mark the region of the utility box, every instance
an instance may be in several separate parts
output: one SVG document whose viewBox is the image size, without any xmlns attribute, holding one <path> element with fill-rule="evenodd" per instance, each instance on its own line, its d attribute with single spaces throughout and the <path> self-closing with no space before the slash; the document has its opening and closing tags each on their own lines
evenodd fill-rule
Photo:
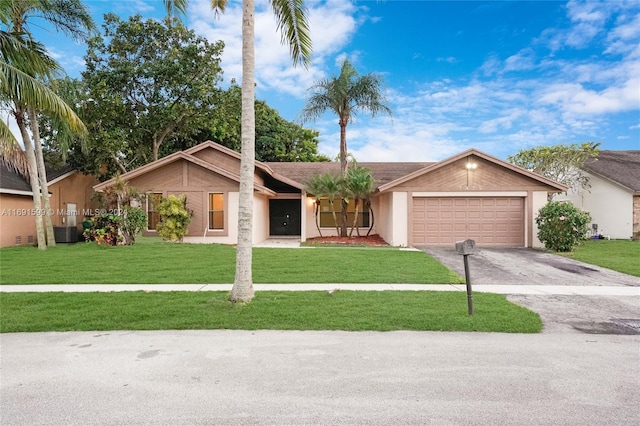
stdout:
<svg viewBox="0 0 640 426">
<path fill-rule="evenodd" d="M 455 245 L 457 253 L 461 255 L 470 255 L 475 253 L 475 240 L 467 239 L 468 240 L 460 241 L 456 242 Z"/>
<path fill-rule="evenodd" d="M 60 227 L 54 226 L 54 238 L 56 243 L 74 243 L 78 242 L 78 233 L 76 227 Z"/>
</svg>

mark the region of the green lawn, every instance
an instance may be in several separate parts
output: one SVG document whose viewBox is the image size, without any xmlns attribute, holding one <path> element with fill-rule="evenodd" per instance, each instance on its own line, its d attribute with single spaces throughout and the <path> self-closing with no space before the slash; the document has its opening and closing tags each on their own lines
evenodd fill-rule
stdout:
<svg viewBox="0 0 640 426">
<path fill-rule="evenodd" d="M 559 253 L 576 260 L 607 268 L 631 275 L 640 277 L 640 242 L 628 240 L 588 240 L 571 253 Z"/>
<path fill-rule="evenodd" d="M 146 283 L 152 284 L 171 283 L 232 283 L 235 271 L 235 248 L 227 245 L 207 244 L 179 244 L 165 243 L 156 238 L 141 238 L 135 245 L 112 247 L 98 246 L 94 243 L 62 244 L 41 252 L 33 247 L 0 248 L 0 284 L 97 284 Z M 404 251 L 393 248 L 254 248 L 253 253 L 253 282 L 258 283 L 463 283 L 462 278 L 422 252 Z"/>
<path fill-rule="evenodd" d="M 542 329 L 542 322 L 537 314 L 510 302 L 502 295 L 479 293 L 474 295 L 474 316 L 467 315 L 466 292 L 390 291 L 337 291 L 331 294 L 320 291 L 294 292 L 275 292 L 258 292 L 250 304 L 233 304 L 227 301 L 228 292 L 130 292 L 94 293 L 2 293 L 0 299 L 0 332 L 131 330 L 206 329 L 236 329 L 249 330 L 266 329 L 289 330 L 345 330 L 349 331 L 376 330 L 380 331 L 403 330 L 479 331 L 490 332 L 535 333 Z"/>
</svg>

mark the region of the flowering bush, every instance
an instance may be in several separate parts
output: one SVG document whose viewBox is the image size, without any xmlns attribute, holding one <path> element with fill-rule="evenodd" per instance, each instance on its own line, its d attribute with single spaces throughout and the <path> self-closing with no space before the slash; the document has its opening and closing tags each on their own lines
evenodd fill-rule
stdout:
<svg viewBox="0 0 640 426">
<path fill-rule="evenodd" d="M 535 220 L 538 227 L 538 237 L 544 244 L 547 249 L 563 252 L 568 252 L 573 250 L 579 243 L 587 238 L 588 224 L 591 220 L 590 214 L 575 207 L 570 202 L 550 202 L 538 211 L 538 215 Z"/>
</svg>

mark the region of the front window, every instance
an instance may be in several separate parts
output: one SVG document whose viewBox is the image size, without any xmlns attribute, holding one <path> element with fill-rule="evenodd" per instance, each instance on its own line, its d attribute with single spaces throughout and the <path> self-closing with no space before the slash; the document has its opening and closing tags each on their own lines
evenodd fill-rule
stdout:
<svg viewBox="0 0 640 426">
<path fill-rule="evenodd" d="M 320 199 L 320 227 L 334 227 L 336 226 L 332 212 L 331 203 L 328 199 Z M 361 199 L 358 206 L 358 212 L 357 227 L 369 227 L 369 210 L 364 208 L 364 203 Z M 353 225 L 355 214 L 355 200 L 350 198 L 347 208 L 347 226 L 349 227 Z M 337 226 L 340 226 L 342 222 L 342 204 L 340 199 L 336 199 L 333 203 L 336 215 Z"/>
<path fill-rule="evenodd" d="M 209 193 L 209 230 L 220 230 L 224 229 L 224 197 L 222 193 Z"/>
<path fill-rule="evenodd" d="M 156 227 L 160 220 L 160 215 L 158 211 L 156 211 L 156 203 L 159 203 L 161 201 L 163 194 L 161 193 L 148 193 L 147 196 L 147 204 L 148 230 L 156 230 Z"/>
</svg>

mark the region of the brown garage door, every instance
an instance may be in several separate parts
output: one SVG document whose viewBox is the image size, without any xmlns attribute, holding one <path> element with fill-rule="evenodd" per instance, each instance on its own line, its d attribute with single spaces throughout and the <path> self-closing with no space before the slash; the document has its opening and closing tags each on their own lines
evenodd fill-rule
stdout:
<svg viewBox="0 0 640 426">
<path fill-rule="evenodd" d="M 474 239 L 478 245 L 489 246 L 507 246 L 520 247 L 524 246 L 524 198 L 518 197 L 473 197 L 467 198 L 445 197 L 440 198 L 428 197 L 413 198 L 412 233 L 412 241 L 414 246 L 425 245 L 439 245 L 454 246 L 455 242 L 467 239 Z"/>
</svg>

